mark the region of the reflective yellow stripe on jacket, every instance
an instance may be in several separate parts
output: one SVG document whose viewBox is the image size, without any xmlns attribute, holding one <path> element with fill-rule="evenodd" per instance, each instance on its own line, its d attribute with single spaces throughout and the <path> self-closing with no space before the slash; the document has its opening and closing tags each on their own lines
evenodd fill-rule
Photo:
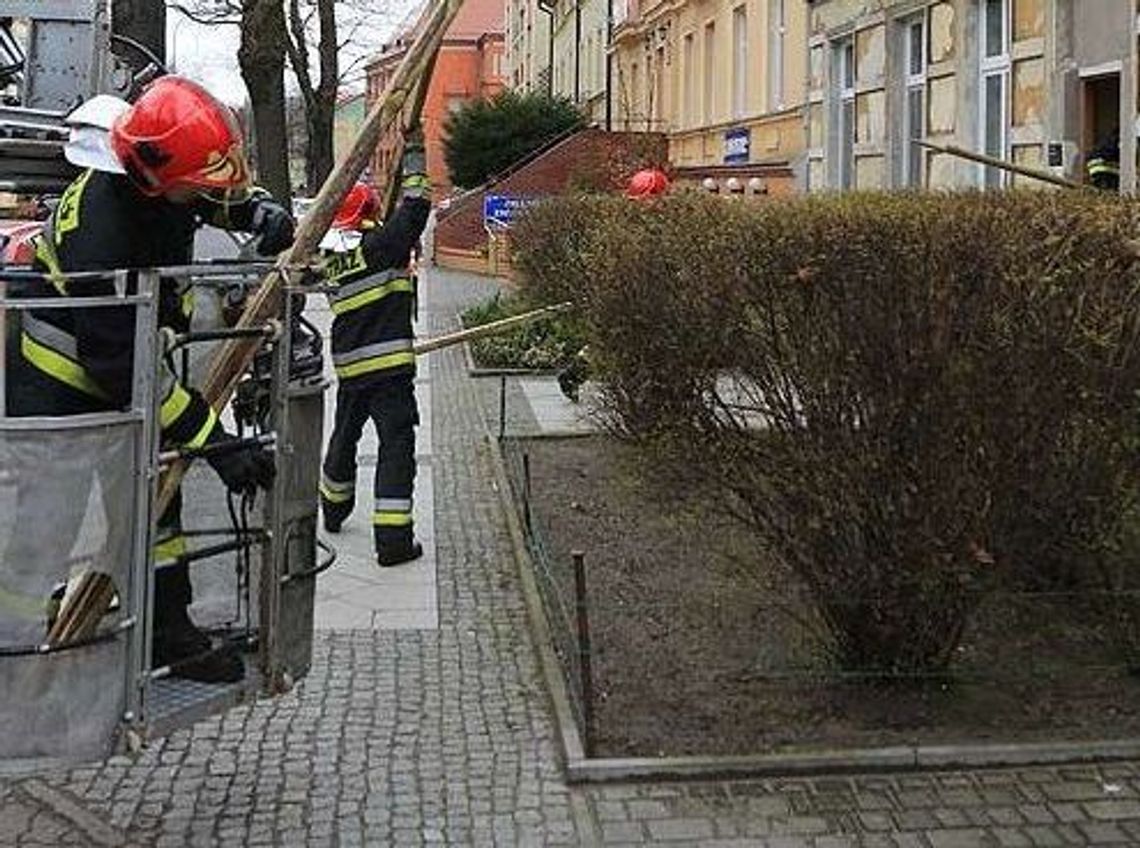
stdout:
<svg viewBox="0 0 1140 848">
<path fill-rule="evenodd" d="M 27 361 L 42 372 L 86 394 L 99 399 L 106 399 L 107 395 L 77 360 L 77 342 L 71 334 L 26 312 L 22 315 L 21 352 Z"/>
<path fill-rule="evenodd" d="M 372 278 L 345 286 L 344 291 L 330 295 L 329 299 L 332 310 L 335 315 L 345 314 L 399 292 L 412 293 L 415 288 L 410 277 L 402 276 L 382 282 L 376 282 Z"/>
</svg>

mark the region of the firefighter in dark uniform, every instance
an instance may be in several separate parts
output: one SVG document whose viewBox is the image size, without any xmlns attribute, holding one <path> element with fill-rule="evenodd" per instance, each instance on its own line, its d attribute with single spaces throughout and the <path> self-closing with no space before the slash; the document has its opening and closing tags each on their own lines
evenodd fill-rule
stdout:
<svg viewBox="0 0 1140 848">
<path fill-rule="evenodd" d="M 271 255 L 291 244 L 294 224 L 286 210 L 261 190 L 250 190 L 239 130 L 232 112 L 197 84 L 171 75 L 154 82 L 114 123 L 109 134 L 114 161 L 104 170 L 88 169 L 69 186 L 36 245 L 36 264 L 47 276 L 26 291 L 29 297 L 96 296 L 112 293 L 112 281 L 68 281 L 61 276 L 69 272 L 185 265 L 191 261 L 194 233 L 204 222 L 261 234 L 260 251 Z M 120 409 L 131 404 L 135 311 L 129 307 L 28 311 L 23 314 L 18 354 L 10 364 L 8 411 L 13 415 L 71 415 Z M 191 593 L 188 567 L 177 558 L 186 548 L 179 528 L 179 497 L 160 519 L 156 547 L 153 664 L 173 664 L 172 674 L 208 682 L 235 681 L 245 673 L 240 656 L 228 649 L 216 650 L 188 616 Z M 168 368 L 160 376 L 160 426 L 164 444 L 195 448 L 231 440 L 212 409 L 197 390 L 181 385 Z M 247 490 L 272 483 L 273 456 L 258 449 L 241 449 L 208 459 L 229 490 Z M 158 323 L 177 332 L 189 329 L 191 301 L 177 280 L 162 279 Z M 19 511 L 41 500 L 32 486 L 21 488 Z M 74 535 L 78 528 L 63 527 L 62 536 Z M 81 490 L 90 480 L 76 480 Z"/>
<path fill-rule="evenodd" d="M 376 429 L 380 447 L 375 479 L 372 523 L 378 565 L 393 566 L 419 558 L 423 551 L 413 532 L 412 497 L 415 472 L 415 427 L 419 421 L 414 389 L 415 363 L 412 325 L 415 285 L 408 263 L 430 215 L 430 201 L 422 136 L 417 128 L 407 135 L 402 166 L 401 202 L 384 225 L 368 227 L 365 187 L 356 187 L 345 200 L 340 216 L 343 231 L 362 230 L 362 234 L 326 254 L 326 277 L 337 288 L 327 296 L 333 313 L 332 354 L 338 385 L 335 421 L 323 465 L 320 491 L 325 527 L 336 533 L 354 508 L 357 445 L 369 418 Z"/>
<path fill-rule="evenodd" d="M 1120 158 L 1118 131 L 1103 139 L 1091 152 L 1086 162 L 1086 173 L 1089 184 L 1099 189 L 1108 191 L 1119 192 L 1120 170 L 1119 164 Z"/>
</svg>

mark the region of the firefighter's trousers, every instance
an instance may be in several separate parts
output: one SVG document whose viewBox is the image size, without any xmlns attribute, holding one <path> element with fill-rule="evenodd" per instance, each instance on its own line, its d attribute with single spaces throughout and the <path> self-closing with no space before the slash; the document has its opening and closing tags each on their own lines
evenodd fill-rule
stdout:
<svg viewBox="0 0 1140 848">
<path fill-rule="evenodd" d="M 349 517 L 355 505 L 355 486 L 357 467 L 357 448 L 365 423 L 371 418 L 379 443 L 374 482 L 372 520 L 376 553 L 404 551 L 411 546 L 413 538 L 412 499 L 415 471 L 415 428 L 419 420 L 412 375 L 379 380 L 358 388 L 342 382 L 338 388 L 334 426 L 323 465 L 321 499 L 326 526 L 334 531 Z"/>
<path fill-rule="evenodd" d="M 55 585 L 68 579 L 69 559 L 87 514 L 91 490 L 98 481 L 104 500 L 104 510 L 114 510 L 105 500 L 130 487 L 130 482 L 122 479 L 132 468 L 116 450 L 85 463 L 74 463 L 67 469 L 52 468 L 50 473 L 34 473 L 35 468 L 17 474 L 13 528 L 17 528 L 0 554 L 0 595 L 6 595 L 10 607 L 20 606 L 16 616 L 2 616 L 13 627 L 18 620 L 20 633 L 4 632 L 4 641 L 35 642 L 43 638 L 47 597 Z M 29 365 L 17 354 L 8 360 L 7 413 L 11 416 L 68 416 L 100 411 L 98 406 Z M 187 565 L 181 564 L 159 568 L 155 577 L 155 626 L 161 631 L 164 620 L 190 604 L 191 592 Z M 109 532 L 102 559 L 114 564 L 125 577 L 124 565 L 131 555 L 130 533 Z M 178 533 L 181 498 L 176 497 L 159 521 L 159 537 Z M 104 519 L 118 530 L 124 525 L 109 514 Z M 125 593 L 126 585 L 115 588 Z"/>
</svg>

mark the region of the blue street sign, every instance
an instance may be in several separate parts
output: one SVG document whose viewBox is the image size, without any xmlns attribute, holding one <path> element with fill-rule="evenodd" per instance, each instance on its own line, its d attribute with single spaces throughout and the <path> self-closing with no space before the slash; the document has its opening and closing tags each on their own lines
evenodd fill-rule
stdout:
<svg viewBox="0 0 1140 848">
<path fill-rule="evenodd" d="M 724 163 L 729 164 L 747 163 L 750 159 L 750 129 L 746 127 L 730 128 L 724 132 Z"/>
<path fill-rule="evenodd" d="M 534 197 L 521 197 L 505 195 L 485 195 L 483 205 L 483 213 L 484 223 L 489 226 L 493 225 L 503 228 L 510 227 L 519 214 L 536 201 Z"/>
</svg>

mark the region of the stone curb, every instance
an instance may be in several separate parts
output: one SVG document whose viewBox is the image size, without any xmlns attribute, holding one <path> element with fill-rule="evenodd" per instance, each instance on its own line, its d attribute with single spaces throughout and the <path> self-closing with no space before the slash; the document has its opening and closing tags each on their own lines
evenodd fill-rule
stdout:
<svg viewBox="0 0 1140 848">
<path fill-rule="evenodd" d="M 501 447 L 490 433 L 486 431 L 497 488 L 506 518 L 532 632 L 552 708 L 569 784 L 642 780 L 664 780 L 823 775 L 845 773 L 876 773 L 923 770 L 1071 764 L 1140 758 L 1140 739 L 1061 741 L 1053 743 L 995 743 L 839 749 L 824 751 L 760 755 L 609 758 L 587 758 L 558 663 L 553 650 L 548 621 L 535 583 L 533 565 L 520 520 L 513 503 Z"/>
</svg>

